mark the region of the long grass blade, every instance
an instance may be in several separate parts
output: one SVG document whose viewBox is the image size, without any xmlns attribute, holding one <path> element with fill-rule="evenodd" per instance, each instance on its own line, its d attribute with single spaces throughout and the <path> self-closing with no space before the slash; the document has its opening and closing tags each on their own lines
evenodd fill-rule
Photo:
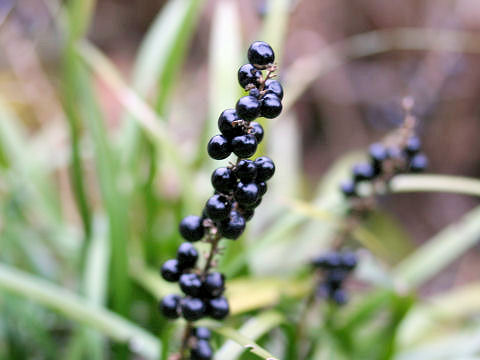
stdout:
<svg viewBox="0 0 480 360">
<path fill-rule="evenodd" d="M 109 337 L 113 340 L 123 343 L 128 344 L 130 350 L 148 359 L 156 360 L 160 353 L 161 345 L 155 337 L 148 332 L 118 315 L 103 308 L 90 303 L 86 300 L 65 289 L 40 278 L 36 277 L 3 264 L 0 264 L 0 288 L 5 291 L 11 292 L 59 312 L 68 318 L 79 323 L 95 329 Z"/>
</svg>

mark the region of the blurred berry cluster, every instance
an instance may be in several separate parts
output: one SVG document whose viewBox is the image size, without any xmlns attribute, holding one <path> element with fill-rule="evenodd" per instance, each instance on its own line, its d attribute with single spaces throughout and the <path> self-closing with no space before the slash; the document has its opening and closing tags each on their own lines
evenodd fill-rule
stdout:
<svg viewBox="0 0 480 360">
<path fill-rule="evenodd" d="M 416 136 L 412 135 L 403 141 L 399 145 L 387 146 L 382 143 L 375 143 L 369 146 L 369 153 L 370 161 L 354 165 L 352 169 L 352 178 L 341 183 L 341 191 L 347 197 L 358 197 L 358 185 L 363 182 L 371 182 L 377 180 L 387 182 L 394 176 L 398 174 L 413 173 L 419 173 L 424 171 L 428 165 L 428 160 L 425 154 L 421 152 L 421 140 Z"/>
<path fill-rule="evenodd" d="M 312 266 L 320 272 L 321 280 L 317 285 L 316 294 L 319 297 L 328 299 L 339 305 L 345 304 L 348 300 L 348 295 L 346 291 L 342 286 L 347 277 L 355 268 L 357 264 L 357 258 L 354 252 L 329 252 L 316 257 L 312 262 Z"/>
</svg>

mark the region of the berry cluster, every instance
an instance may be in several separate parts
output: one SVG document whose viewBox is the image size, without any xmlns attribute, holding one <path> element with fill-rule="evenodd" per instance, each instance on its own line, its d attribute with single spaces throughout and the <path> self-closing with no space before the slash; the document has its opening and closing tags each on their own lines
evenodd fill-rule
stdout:
<svg viewBox="0 0 480 360">
<path fill-rule="evenodd" d="M 330 252 L 317 257 L 312 261 L 312 265 L 321 272 L 322 280 L 317 287 L 317 296 L 324 298 L 327 298 L 339 305 L 343 305 L 349 300 L 346 291 L 342 287 L 343 284 L 348 275 L 353 271 L 357 264 L 357 258 L 354 252 Z"/>
<path fill-rule="evenodd" d="M 160 305 L 163 315 L 170 319 L 175 319 L 179 317 L 180 313 L 188 321 L 195 321 L 200 319 L 205 316 L 209 316 L 215 319 L 220 320 L 226 317 L 229 312 L 229 306 L 226 298 L 222 296 L 224 289 L 224 278 L 223 274 L 216 272 L 211 272 L 204 275 L 197 272 L 194 268 L 198 258 L 198 253 L 194 246 L 189 242 L 185 242 L 180 245 L 177 254 L 177 258 L 168 260 L 163 265 L 161 271 L 162 276 L 166 281 L 173 282 L 179 282 L 179 286 L 186 296 L 182 298 L 178 295 L 173 294 L 165 296 L 162 300 Z"/>
<path fill-rule="evenodd" d="M 178 282 L 185 297 L 173 294 L 164 297 L 160 304 L 160 309 L 164 316 L 170 319 L 175 319 L 181 316 L 189 322 L 180 353 L 182 359 L 187 346 L 190 350 L 190 359 L 211 359 L 212 351 L 207 339 L 211 337 L 198 334 L 206 334 L 206 329 L 193 327 L 190 323 L 206 316 L 219 320 L 225 318 L 229 312 L 228 300 L 222 295 L 225 289 L 225 278 L 223 274 L 211 270 L 214 255 L 218 252 L 218 242 L 223 238 L 235 240 L 243 233 L 247 222 L 253 217 L 255 209 L 260 203 L 267 190 L 267 181 L 274 175 L 275 166 L 272 160 L 264 156 L 252 160 L 247 158 L 253 156 L 264 135 L 264 130 L 258 122 L 252 121 L 259 117 L 273 118 L 281 114 L 283 90 L 279 82 L 270 79 L 275 76 L 274 53 L 271 47 L 264 42 L 257 41 L 252 44 L 248 51 L 249 64 L 243 65 L 238 72 L 239 84 L 250 93 L 238 100 L 235 109 L 224 110 L 218 120 L 218 127 L 221 133 L 212 137 L 207 146 L 208 154 L 214 159 L 219 160 L 227 158 L 233 152 L 238 158 L 235 164 L 230 162 L 228 166 L 218 168 L 212 173 L 211 180 L 215 193 L 207 200 L 201 216 L 191 215 L 184 217 L 179 226 L 179 232 L 186 242 L 182 243 L 178 249 L 176 259 L 167 260 L 162 266 L 161 275 L 168 282 Z M 202 240 L 211 244 L 211 250 L 202 269 L 197 268 L 198 252 L 192 243 Z M 267 71 L 265 77 L 261 70 Z"/>
<path fill-rule="evenodd" d="M 397 174 L 408 173 L 417 173 L 422 172 L 428 167 L 428 160 L 425 154 L 421 152 L 421 140 L 416 136 L 413 135 L 409 137 L 398 146 L 386 146 L 382 143 L 375 143 L 369 146 L 369 153 L 370 161 L 354 165 L 352 169 L 352 179 L 342 182 L 341 187 L 342 193 L 347 197 L 358 197 L 357 185 L 362 182 L 373 181 L 379 179 L 383 181 L 387 181 Z"/>
</svg>

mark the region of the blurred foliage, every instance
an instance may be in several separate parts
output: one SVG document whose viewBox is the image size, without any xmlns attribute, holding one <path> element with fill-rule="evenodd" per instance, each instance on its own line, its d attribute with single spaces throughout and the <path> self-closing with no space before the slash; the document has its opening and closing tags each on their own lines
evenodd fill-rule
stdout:
<svg viewBox="0 0 480 360">
<path fill-rule="evenodd" d="M 89 34 L 98 4 L 93 0 L 43 1 L 35 4 L 49 10 L 47 28 L 62 45 L 55 50 L 56 72 L 44 71 L 34 42 L 24 28 L 15 2 L 0 2 L 0 46 L 6 49 L 2 66 L 14 73 L 20 87 L 30 85 L 23 98 L 0 92 L 0 359 L 167 359 L 169 352 L 177 347 L 182 322 L 168 323 L 156 313 L 159 297 L 176 289 L 162 280 L 156 270 L 163 261 L 173 255 L 180 240 L 176 225 L 189 212 L 198 213 L 210 191 L 209 174 L 215 164 L 206 155 L 205 142 L 215 131 L 218 112 L 234 104 L 241 91 L 236 82 L 236 71 L 251 38 L 242 32 L 242 6 L 237 1 L 169 0 L 161 8 L 139 46 L 129 80 L 124 75 L 124 69 L 92 42 Z M 361 264 L 351 285 L 354 299 L 343 309 L 320 302 L 301 317 L 313 287 L 307 264 L 314 253 L 327 249 L 348 208 L 336 186 L 356 160 L 364 156 L 363 151 L 344 155 L 331 164 L 316 186 L 307 187 L 308 175 L 302 167 L 302 140 L 301 117 L 294 105 L 318 78 L 353 59 L 395 50 L 434 50 L 479 53 L 475 34 L 453 30 L 432 31 L 419 28 L 402 28 L 358 34 L 299 58 L 285 52 L 290 18 L 301 1 L 269 0 L 255 35 L 272 43 L 279 56 L 281 78 L 285 80 L 286 108 L 280 119 L 265 124 L 267 144 L 259 150 L 272 156 L 279 168 L 266 197 L 248 231 L 240 240 L 228 244 L 219 266 L 229 277 L 227 290 L 234 314 L 224 323 L 202 321 L 215 331 L 216 359 L 392 359 L 480 359 L 480 286 L 477 282 L 417 296 L 427 283 L 475 246 L 480 235 L 480 209 L 476 207 L 417 247 L 410 232 L 382 207 L 354 232 L 351 247 L 361 247 Z M 480 181 L 450 175 L 399 176 L 391 183 L 392 192 L 446 192 L 480 197 Z M 197 73 L 191 72 L 191 54 L 199 40 L 197 30 L 208 22 L 208 64 Z M 281 54 L 295 61 L 284 67 Z M 106 98 L 114 103 L 113 117 Z"/>
</svg>

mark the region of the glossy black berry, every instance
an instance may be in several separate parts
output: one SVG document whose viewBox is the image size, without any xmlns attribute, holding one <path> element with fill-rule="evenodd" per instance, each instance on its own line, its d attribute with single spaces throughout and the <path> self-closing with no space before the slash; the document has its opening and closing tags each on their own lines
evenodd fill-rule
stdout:
<svg viewBox="0 0 480 360">
<path fill-rule="evenodd" d="M 195 321 L 200 319 L 204 316 L 206 311 L 206 305 L 202 300 L 198 298 L 193 298 L 187 297 L 181 300 L 181 312 L 186 321 Z"/>
<path fill-rule="evenodd" d="M 257 98 L 253 96 L 248 95 L 240 98 L 237 102 L 236 107 L 236 111 L 239 117 L 244 120 L 248 122 L 254 120 L 259 116 L 261 103 Z"/>
<path fill-rule="evenodd" d="M 214 299 L 209 299 L 207 303 L 207 310 L 208 316 L 209 316 L 217 320 L 221 320 L 225 318 L 229 313 L 229 305 L 227 300 L 225 297 L 221 296 L 222 297 L 212 298 Z"/>
<path fill-rule="evenodd" d="M 231 153 L 230 144 L 227 138 L 222 135 L 214 135 L 210 140 L 208 144 L 207 149 L 209 156 L 217 160 L 221 160 L 227 158 Z"/>
<path fill-rule="evenodd" d="M 277 81 L 272 79 L 269 79 L 265 81 L 264 91 L 265 89 L 266 94 L 275 94 L 281 101 L 283 98 L 283 88 L 281 84 Z"/>
<path fill-rule="evenodd" d="M 373 161 L 376 162 L 380 163 L 384 161 L 388 158 L 388 153 L 387 149 L 383 144 L 379 143 L 375 143 L 369 146 L 369 154 Z"/>
<path fill-rule="evenodd" d="M 236 211 L 231 211 L 230 216 L 220 222 L 219 226 L 219 230 L 223 237 L 234 240 L 241 236 L 245 229 L 246 224 L 246 220 L 241 214 Z"/>
<path fill-rule="evenodd" d="M 361 163 L 354 165 L 354 166 L 352 170 L 354 181 L 357 182 L 372 180 L 375 176 L 375 171 L 373 165 L 368 163 Z"/>
<path fill-rule="evenodd" d="M 349 197 L 353 197 L 357 195 L 356 190 L 356 184 L 351 180 L 344 180 L 340 185 L 340 189 L 344 196 Z"/>
<path fill-rule="evenodd" d="M 230 139 L 236 136 L 244 134 L 244 128 L 238 122 L 240 119 L 234 109 L 228 109 L 223 111 L 219 117 L 218 122 L 218 127 L 220 131 L 225 138 Z"/>
<path fill-rule="evenodd" d="M 261 41 L 254 41 L 250 46 L 248 50 L 248 59 L 251 64 L 256 65 L 260 68 L 262 68 L 269 64 L 271 64 L 274 62 L 275 58 L 274 52 L 270 45 L 265 42 Z"/>
<path fill-rule="evenodd" d="M 187 273 L 181 275 L 179 279 L 179 284 L 182 291 L 187 295 L 194 297 L 200 297 L 202 290 L 202 281 L 201 277 L 197 274 L 193 273 Z"/>
<path fill-rule="evenodd" d="M 420 152 L 421 148 L 421 143 L 420 139 L 416 136 L 411 136 L 413 137 L 408 138 L 404 149 L 406 153 L 409 157 L 411 157 Z"/>
<path fill-rule="evenodd" d="M 169 282 L 176 282 L 178 281 L 181 274 L 181 269 L 179 266 L 178 260 L 176 259 L 171 259 L 169 260 L 168 260 L 162 265 L 161 272 L 163 279 Z"/>
<path fill-rule="evenodd" d="M 179 317 L 180 296 L 174 294 L 170 294 L 170 295 L 165 296 L 161 301 L 159 305 L 160 310 L 163 315 L 164 316 L 169 319 L 175 319 Z"/>
<path fill-rule="evenodd" d="M 250 84 L 256 87 L 257 86 L 259 85 L 259 80 L 262 76 L 261 72 L 257 69 L 251 64 L 246 64 L 242 66 L 241 66 L 239 70 L 238 71 L 238 80 L 241 87 L 245 88 Z"/>
<path fill-rule="evenodd" d="M 341 269 L 335 269 L 328 272 L 325 279 L 326 283 L 330 286 L 331 289 L 336 289 L 340 288 L 343 282 L 346 278 L 348 274 L 345 270 Z"/>
<path fill-rule="evenodd" d="M 373 143 L 369 148 L 369 154 L 371 158 L 373 167 L 374 169 L 375 175 L 379 175 L 382 171 L 383 163 L 388 157 L 388 152 L 386 148 L 383 144 L 379 143 Z"/>
<path fill-rule="evenodd" d="M 188 269 L 194 267 L 197 261 L 199 255 L 197 250 L 192 244 L 188 242 L 183 242 L 179 247 L 177 251 L 177 256 L 178 264 L 179 268 L 184 269 Z"/>
<path fill-rule="evenodd" d="M 260 95 L 260 90 L 258 88 L 254 88 L 249 91 L 249 95 L 254 97 L 258 99 L 259 98 L 261 94 Z"/>
<path fill-rule="evenodd" d="M 207 340 L 202 339 L 198 341 L 197 341 L 192 349 L 191 348 L 190 360 L 211 360 L 213 357 L 213 351 L 211 347 L 211 346 Z"/>
<path fill-rule="evenodd" d="M 256 211 L 252 208 L 248 209 L 241 209 L 241 210 L 242 215 L 246 221 L 250 221 L 253 217 L 255 212 Z"/>
<path fill-rule="evenodd" d="M 246 209 L 254 209 L 260 205 L 262 201 L 262 197 L 259 196 L 257 200 L 254 203 L 250 204 L 243 204 L 242 207 Z"/>
<path fill-rule="evenodd" d="M 179 226 L 179 231 L 182 236 L 185 240 L 193 242 L 202 239 L 204 235 L 204 231 L 203 220 L 200 216 L 190 215 L 182 219 Z"/>
<path fill-rule="evenodd" d="M 354 269 L 357 265 L 358 262 L 356 254 L 352 252 L 346 252 L 341 254 L 341 261 L 340 259 L 341 267 L 343 268 L 350 271 Z"/>
<path fill-rule="evenodd" d="M 211 178 L 211 182 L 215 190 L 216 190 L 222 193 L 227 194 L 234 190 L 237 182 L 237 179 L 233 171 L 229 168 L 224 167 L 220 167 L 215 170 L 212 174 Z"/>
<path fill-rule="evenodd" d="M 225 286 L 225 279 L 224 275 L 218 272 L 214 272 L 207 274 L 204 280 L 203 289 L 203 293 L 205 297 L 211 298 L 215 298 L 219 296 L 224 292 Z"/>
<path fill-rule="evenodd" d="M 338 253 L 334 252 L 330 252 L 316 257 L 312 262 L 313 266 L 323 269 L 333 269 L 338 268 L 341 264 L 341 257 Z"/>
<path fill-rule="evenodd" d="M 261 99 L 260 114 L 261 116 L 270 119 L 272 119 L 280 115 L 281 112 L 283 107 L 281 101 L 279 97 L 272 93 L 268 94 L 267 94 Z"/>
<path fill-rule="evenodd" d="M 254 135 L 249 134 L 245 135 L 238 136 L 233 138 L 231 144 L 233 152 L 239 157 L 244 158 L 252 157 L 255 153 L 257 148 L 257 141 Z"/>
<path fill-rule="evenodd" d="M 251 182 L 256 178 L 257 172 L 257 168 L 253 161 L 247 159 L 243 159 L 238 162 L 236 166 L 236 175 L 240 180 L 241 181 L 245 183 Z"/>
<path fill-rule="evenodd" d="M 348 301 L 348 296 L 345 290 L 344 290 L 340 288 L 340 289 L 335 290 L 331 295 L 331 300 L 335 302 L 338 305 L 343 305 L 347 303 Z"/>
<path fill-rule="evenodd" d="M 204 327 L 195 327 L 193 331 L 193 336 L 198 339 L 205 340 L 210 340 L 211 338 L 211 332 L 208 328 Z"/>
<path fill-rule="evenodd" d="M 425 171 L 428 166 L 428 159 L 424 154 L 420 153 L 414 156 L 413 156 L 410 162 L 410 168 L 411 172 L 416 173 L 422 172 Z"/>
<path fill-rule="evenodd" d="M 259 195 L 260 197 L 264 195 L 267 191 L 268 187 L 266 182 L 262 181 L 263 182 L 258 182 L 257 184 L 259 191 Z"/>
<path fill-rule="evenodd" d="M 216 194 L 209 198 L 205 206 L 206 212 L 209 218 L 215 221 L 219 221 L 224 219 L 228 217 L 231 209 L 231 203 L 228 198 L 220 194 Z"/>
<path fill-rule="evenodd" d="M 259 182 L 266 181 L 270 179 L 274 174 L 275 172 L 275 167 L 274 163 L 270 158 L 264 156 L 262 157 L 256 158 L 254 162 L 257 167 L 257 174 L 256 181 Z"/>
<path fill-rule="evenodd" d="M 264 134 L 264 130 L 262 126 L 257 122 L 250 122 L 250 126 L 251 128 L 250 133 L 254 135 L 257 141 L 257 143 L 259 143 L 263 140 Z"/>
<path fill-rule="evenodd" d="M 258 200 L 259 196 L 259 189 L 257 183 L 247 183 L 239 182 L 234 193 L 235 200 L 242 206 L 246 206 L 254 204 Z"/>
</svg>

